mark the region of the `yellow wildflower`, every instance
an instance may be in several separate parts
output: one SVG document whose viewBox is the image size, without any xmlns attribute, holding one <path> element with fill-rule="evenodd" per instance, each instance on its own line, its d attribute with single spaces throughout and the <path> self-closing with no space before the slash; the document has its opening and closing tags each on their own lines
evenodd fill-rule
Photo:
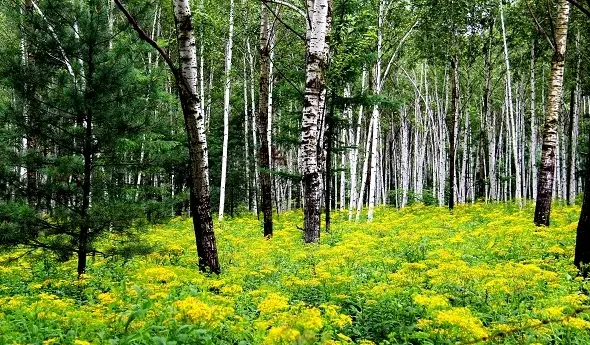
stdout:
<svg viewBox="0 0 590 345">
<path fill-rule="evenodd" d="M 446 297 L 441 295 L 436 294 L 428 295 L 422 294 L 414 295 L 413 300 L 415 303 L 425 307 L 426 309 L 430 310 L 444 308 L 449 306 L 449 303 Z"/>
<path fill-rule="evenodd" d="M 590 322 L 586 320 L 580 318 L 574 317 L 570 317 L 565 320 L 564 320 L 563 324 L 567 326 L 581 330 L 589 330 L 590 328 Z"/>
<path fill-rule="evenodd" d="M 277 293 L 271 293 L 260 303 L 258 305 L 258 309 L 262 315 L 269 314 L 279 311 L 284 310 L 289 308 L 288 300 L 289 299 Z"/>
<path fill-rule="evenodd" d="M 91 345 L 91 343 L 87 341 L 76 339 L 75 341 L 74 339 L 74 344 L 77 345 Z"/>
<path fill-rule="evenodd" d="M 488 336 L 488 334 L 481 321 L 473 315 L 469 309 L 462 307 L 457 308 L 453 308 L 439 312 L 434 320 L 441 325 L 450 325 L 459 329 L 459 335 L 466 338 L 482 339 Z"/>
</svg>

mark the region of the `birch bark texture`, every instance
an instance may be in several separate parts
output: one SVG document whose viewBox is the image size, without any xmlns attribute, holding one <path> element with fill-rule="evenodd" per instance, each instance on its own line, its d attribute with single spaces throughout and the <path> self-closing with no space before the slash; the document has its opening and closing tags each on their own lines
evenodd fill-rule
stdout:
<svg viewBox="0 0 590 345">
<path fill-rule="evenodd" d="M 322 96 L 326 91 L 325 72 L 328 59 L 329 44 L 327 39 L 330 28 L 328 18 L 331 14 L 330 0 L 308 0 L 307 16 L 308 26 L 306 53 L 306 78 L 302 126 L 301 156 L 305 204 L 304 211 L 304 239 L 306 243 L 315 243 L 319 241 L 320 235 L 320 210 L 321 199 L 318 144 L 319 132 L 319 121 L 322 116 L 323 107 Z"/>
<path fill-rule="evenodd" d="M 191 201 L 191 206 L 193 214 L 193 221 L 200 269 L 204 271 L 209 270 L 214 273 L 220 273 L 214 230 L 211 213 L 208 156 L 208 150 L 206 137 L 204 116 L 197 90 L 198 73 L 196 47 L 190 5 L 188 0 L 173 0 L 174 16 L 178 27 L 177 36 L 179 48 L 180 65 L 178 82 L 180 91 L 180 97 L 186 129 L 189 141 L 190 169 L 192 182 Z"/>
<path fill-rule="evenodd" d="M 208 155 L 204 115 L 197 89 L 198 73 L 196 46 L 196 42 L 192 22 L 192 15 L 189 0 L 173 0 L 173 9 L 176 25 L 180 67 L 176 67 L 165 50 L 149 37 L 123 5 L 120 0 L 114 0 L 140 38 L 155 48 L 165 61 L 175 78 L 179 91 L 179 97 L 183 114 L 189 145 L 190 177 L 191 188 L 190 199 L 190 207 L 193 218 L 193 224 L 200 270 L 219 274 L 220 270 L 210 204 L 210 193 Z"/>
<path fill-rule="evenodd" d="M 554 53 L 552 57 L 548 96 L 543 134 L 543 139 L 541 157 L 541 164 L 539 175 L 537 197 L 535 210 L 534 221 L 537 226 L 549 226 L 551 208 L 552 194 L 556 164 L 556 158 L 558 143 L 558 124 L 559 110 L 563 87 L 566 47 L 570 6 L 568 0 L 559 0 L 557 14 L 557 19 L 555 24 Z"/>
</svg>

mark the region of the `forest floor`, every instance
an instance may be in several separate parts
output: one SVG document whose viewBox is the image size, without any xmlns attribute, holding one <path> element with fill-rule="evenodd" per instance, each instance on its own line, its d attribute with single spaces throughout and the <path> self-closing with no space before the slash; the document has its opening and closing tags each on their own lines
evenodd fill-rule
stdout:
<svg viewBox="0 0 590 345">
<path fill-rule="evenodd" d="M 176 219 L 167 224 L 150 228 L 143 239 L 154 247 L 150 254 L 129 259 L 91 259 L 88 274 L 78 281 L 75 276 L 75 261 L 57 263 L 38 254 L 0 266 L 0 344 L 353 344 L 575 344 L 590 344 L 589 280 L 578 278 L 572 260 L 579 207 L 554 206 L 551 228 L 536 228 L 532 222 L 533 206 L 529 204 L 522 211 L 514 204 L 478 204 L 457 207 L 452 214 L 444 208 L 415 206 L 399 211 L 391 208 L 378 208 L 373 222 L 347 222 L 347 213 L 335 213 L 331 234 L 322 233 L 321 245 L 303 245 L 301 232 L 302 214 L 298 211 L 276 217 L 274 239 L 263 239 L 261 225 L 255 217 L 229 219 L 215 226 L 223 274 L 214 276 L 198 273 L 192 226 L 190 219 Z M 17 253 L 0 256 L 3 262 Z"/>
</svg>

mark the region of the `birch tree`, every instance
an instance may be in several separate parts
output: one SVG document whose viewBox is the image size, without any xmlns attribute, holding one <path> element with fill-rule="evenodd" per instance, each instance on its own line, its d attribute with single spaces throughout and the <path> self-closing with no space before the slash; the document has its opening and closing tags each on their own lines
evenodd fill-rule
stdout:
<svg viewBox="0 0 590 345">
<path fill-rule="evenodd" d="M 325 95 L 326 85 L 325 76 L 328 59 L 329 43 L 327 39 L 330 28 L 328 19 L 331 15 L 330 0 L 307 0 L 307 30 L 306 55 L 307 59 L 306 66 L 306 76 L 302 125 L 301 158 L 305 201 L 304 212 L 304 238 L 306 243 L 314 243 L 319 241 L 320 235 L 320 211 L 321 200 L 320 163 L 318 157 L 318 144 L 320 120 L 324 109 L 322 99 Z"/>
<path fill-rule="evenodd" d="M 216 243 L 211 212 L 207 139 L 205 132 L 205 121 L 200 97 L 197 90 L 198 72 L 195 35 L 194 35 L 190 5 L 188 0 L 173 0 L 173 6 L 174 16 L 177 27 L 177 39 L 179 47 L 179 55 L 180 67 L 176 67 L 165 50 L 152 40 L 139 25 L 133 16 L 129 13 L 120 0 L 115 0 L 116 4 L 123 13 L 132 27 L 138 34 L 140 38 L 157 50 L 167 64 L 175 79 L 177 84 L 189 145 L 191 189 L 190 204 L 196 241 L 197 253 L 199 260 L 199 268 L 203 271 L 210 271 L 214 273 L 220 273 L 220 267 L 218 259 Z"/>
<path fill-rule="evenodd" d="M 271 42 L 269 33 L 268 6 L 268 0 L 263 0 L 261 7 L 260 30 L 259 53 L 260 51 L 260 66 L 259 103 L 257 125 L 258 139 L 260 143 L 258 158 L 260 167 L 259 170 L 259 180 L 261 192 L 261 207 L 264 218 L 264 237 L 270 237 L 273 233 L 272 208 L 272 188 L 270 172 L 271 167 L 270 163 L 268 127 L 269 113 L 269 87 L 270 65 L 270 56 Z"/>
<path fill-rule="evenodd" d="M 548 99 L 545 114 L 545 121 L 543 129 L 543 142 L 541 156 L 541 167 L 539 173 L 538 188 L 534 220 L 535 224 L 538 226 L 544 225 L 549 226 L 552 196 L 556 163 L 556 158 L 558 142 L 558 130 L 559 110 L 563 87 L 563 81 L 570 6 L 567 0 L 559 0 L 558 4 L 553 41 L 553 55 L 551 63 L 551 70 L 549 84 Z"/>
</svg>

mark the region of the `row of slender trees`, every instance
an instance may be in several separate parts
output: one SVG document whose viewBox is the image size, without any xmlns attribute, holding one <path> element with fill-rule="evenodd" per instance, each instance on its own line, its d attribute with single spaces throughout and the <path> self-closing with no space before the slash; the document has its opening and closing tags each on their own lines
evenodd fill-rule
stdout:
<svg viewBox="0 0 590 345">
<path fill-rule="evenodd" d="M 143 213 L 151 220 L 185 212 L 192 214 L 200 269 L 220 273 L 211 211 L 220 219 L 237 212 L 263 213 L 263 236 L 273 236 L 273 212 L 304 207 L 304 241 L 319 242 L 322 209 L 328 230 L 331 210 L 340 209 L 358 222 L 364 214 L 371 221 L 376 206 L 389 203 L 401 208 L 415 202 L 449 206 L 478 200 L 536 202 L 535 224 L 549 226 L 551 201 L 557 198 L 573 204 L 586 185 L 586 116 L 590 111 L 588 88 L 588 3 L 565 0 L 539 2 L 478 0 L 443 3 L 436 1 L 287 0 L 175 1 L 171 4 L 155 0 L 144 3 L 116 0 L 4 0 L 6 5 L 0 18 L 7 44 L 2 49 L 0 100 L 2 117 L 0 170 L 0 243 L 8 246 L 27 245 L 78 256 L 78 274 L 85 273 L 87 254 L 121 255 L 121 251 L 99 252 L 93 244 L 106 233 L 117 232 L 128 237 L 124 250 L 141 251 L 130 228 L 139 228 Z M 582 250 L 575 263 L 590 261 Z"/>
</svg>

